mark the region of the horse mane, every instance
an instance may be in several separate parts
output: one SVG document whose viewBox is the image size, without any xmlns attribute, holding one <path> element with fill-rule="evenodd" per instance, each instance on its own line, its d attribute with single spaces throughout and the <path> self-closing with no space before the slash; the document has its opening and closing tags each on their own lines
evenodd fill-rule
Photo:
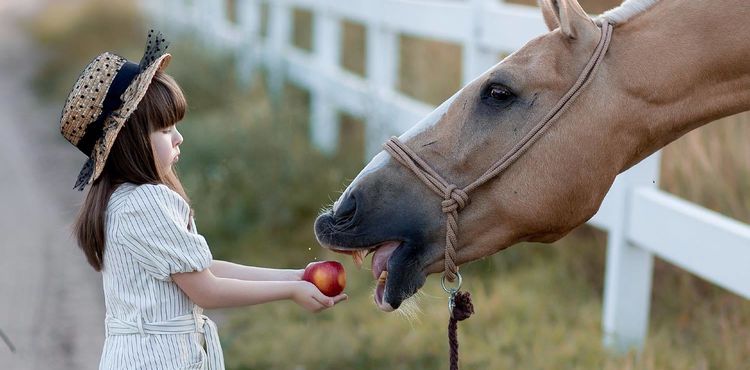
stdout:
<svg viewBox="0 0 750 370">
<path fill-rule="evenodd" d="M 605 12 L 595 18 L 596 23 L 600 24 L 605 18 L 614 24 L 621 24 L 640 14 L 656 4 L 660 0 L 625 0 L 621 5 Z"/>
</svg>

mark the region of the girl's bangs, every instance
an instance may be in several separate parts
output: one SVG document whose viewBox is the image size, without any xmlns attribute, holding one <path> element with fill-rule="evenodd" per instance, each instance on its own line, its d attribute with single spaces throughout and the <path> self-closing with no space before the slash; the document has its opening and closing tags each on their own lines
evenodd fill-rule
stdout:
<svg viewBox="0 0 750 370">
<path fill-rule="evenodd" d="M 151 132 L 169 127 L 175 124 L 183 119 L 187 108 L 187 103 L 184 95 L 180 87 L 172 77 L 166 74 L 160 72 L 155 75 L 143 101 L 146 105 L 146 109 Z"/>
</svg>

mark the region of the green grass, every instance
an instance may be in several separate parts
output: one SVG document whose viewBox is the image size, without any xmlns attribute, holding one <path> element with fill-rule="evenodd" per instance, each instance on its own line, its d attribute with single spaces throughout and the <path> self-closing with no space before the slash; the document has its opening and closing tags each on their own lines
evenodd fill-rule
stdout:
<svg viewBox="0 0 750 370">
<path fill-rule="evenodd" d="M 466 287 L 472 294 L 477 314 L 459 325 L 462 366 L 467 369 L 742 369 L 750 363 L 750 303 L 661 261 L 656 262 L 648 342 L 642 355 L 611 356 L 601 347 L 601 311 L 606 235 L 584 226 L 554 245 L 522 244 L 462 268 Z M 363 130 L 361 120 L 343 114 L 341 152 L 330 158 L 319 153 L 307 142 L 309 95 L 288 85 L 281 102 L 282 111 L 275 110 L 261 82 L 248 90 L 237 84 L 231 56 L 202 46 L 191 39 L 171 35 L 174 59 L 168 70 L 184 88 L 191 108 L 179 127 L 185 138 L 179 171 L 193 201 L 199 230 L 207 237 L 216 258 L 269 267 L 300 267 L 315 259 L 343 259 L 316 246 L 311 225 L 320 208 L 330 204 L 362 165 Z M 220 331 L 229 369 L 445 369 L 448 363 L 446 298 L 436 277 L 429 278 L 422 292 L 402 315 L 380 313 L 372 302 L 373 281 L 369 270 L 359 271 L 346 259 L 349 301 L 315 316 L 288 302 L 231 310 Z M 62 5 L 51 7 L 28 26 L 47 53 L 47 63 L 38 71 L 35 86 L 40 95 L 61 106 L 81 68 L 97 54 L 108 49 L 132 59 L 140 58 L 146 27 L 128 2 L 86 2 L 72 10 Z M 746 221 L 750 220 L 748 129 L 746 115 L 693 132 L 665 151 L 662 179 L 665 188 L 687 198 Z M 457 88 L 460 70 L 453 46 L 412 38 L 401 38 L 412 54 L 401 66 L 400 88 L 411 96 L 436 103 Z M 364 72 L 363 31 L 357 24 L 349 24 L 341 63 L 359 75 Z M 449 71 L 447 79 L 439 80 L 415 63 L 427 55 L 445 55 L 435 64 Z M 301 24 L 295 41 L 302 47 L 310 43 Z M 302 11 L 297 17 L 309 21 Z M 116 31 L 105 25 L 118 24 Z"/>
</svg>

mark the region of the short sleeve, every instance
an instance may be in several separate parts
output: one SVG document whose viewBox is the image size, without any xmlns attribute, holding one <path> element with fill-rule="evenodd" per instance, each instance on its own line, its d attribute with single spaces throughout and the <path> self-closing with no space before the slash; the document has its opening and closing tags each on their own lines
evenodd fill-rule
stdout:
<svg viewBox="0 0 750 370">
<path fill-rule="evenodd" d="M 123 209 L 118 228 L 118 238 L 132 254 L 137 261 L 146 271 L 159 280 L 171 281 L 171 274 L 184 272 L 201 271 L 211 266 L 212 257 L 208 245 L 203 236 L 188 230 L 188 223 L 191 222 L 189 206 L 181 196 L 164 185 L 156 185 L 144 184 L 135 189 L 128 196 L 127 203 Z"/>
</svg>

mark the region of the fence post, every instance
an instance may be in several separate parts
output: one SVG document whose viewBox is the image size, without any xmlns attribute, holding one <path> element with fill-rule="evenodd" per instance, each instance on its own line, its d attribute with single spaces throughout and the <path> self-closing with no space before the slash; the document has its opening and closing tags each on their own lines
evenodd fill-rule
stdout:
<svg viewBox="0 0 750 370">
<path fill-rule="evenodd" d="M 290 8 L 287 2 L 275 0 L 268 2 L 269 10 L 268 51 L 266 58 L 267 74 L 269 89 L 274 100 L 278 101 L 282 93 L 284 82 L 284 71 L 286 67 L 284 61 L 285 50 L 290 40 L 291 29 L 292 25 Z"/>
<path fill-rule="evenodd" d="M 371 91 L 371 103 L 368 109 L 365 137 L 365 158 L 370 159 L 382 150 L 382 145 L 394 131 L 392 126 L 390 110 L 387 102 L 391 96 L 396 84 L 398 76 L 398 70 L 399 52 L 397 34 L 392 30 L 385 28 L 383 24 L 383 12 L 382 5 L 376 1 L 368 1 L 369 12 L 372 16 L 366 26 L 366 52 L 365 69 Z"/>
<path fill-rule="evenodd" d="M 469 38 L 463 43 L 462 72 L 462 84 L 466 85 L 487 70 L 497 62 L 497 55 L 479 43 L 484 31 L 482 27 L 482 15 L 485 8 L 486 0 L 471 0 L 470 5 L 472 9 L 472 17 L 474 21 L 470 23 L 472 28 Z"/>
<path fill-rule="evenodd" d="M 259 48 L 261 19 L 260 12 L 260 4 L 258 0 L 245 0 L 236 2 L 237 21 L 241 36 L 236 52 L 237 60 L 237 75 L 243 85 L 250 86 L 253 82 L 252 78 L 259 60 Z"/>
<path fill-rule="evenodd" d="M 226 5 L 226 0 L 210 0 L 205 2 L 205 15 L 209 20 L 209 32 L 211 39 L 210 41 L 223 47 L 225 42 L 224 35 L 225 37 L 228 22 Z"/>
<path fill-rule="evenodd" d="M 174 20 L 172 19 L 168 19 L 166 15 L 168 10 L 170 10 L 170 5 L 174 6 L 171 1 L 167 2 L 156 2 L 145 0 L 139 0 L 139 6 L 143 9 L 145 9 L 145 14 L 149 17 L 148 21 L 155 23 L 161 29 L 171 33 L 172 29 L 168 29 L 167 27 L 171 27 Z"/>
<path fill-rule="evenodd" d="M 185 13 L 185 6 L 183 1 L 177 0 L 171 0 L 162 2 L 158 2 L 142 0 L 141 3 L 146 10 L 146 14 L 150 16 L 150 23 L 149 28 L 153 28 L 166 33 L 168 36 L 172 37 L 184 28 L 191 26 L 188 22 L 184 23 L 178 22 Z"/>
<path fill-rule="evenodd" d="M 632 349 L 642 350 L 648 329 L 653 267 L 653 255 L 649 252 L 632 245 L 627 236 L 629 214 L 633 190 L 638 187 L 657 187 L 660 163 L 660 152 L 657 152 L 629 170 L 619 175 L 609 194 L 619 219 L 613 224 L 608 236 L 602 322 L 604 334 L 603 342 L 606 347 L 618 353 L 624 353 Z"/>
<path fill-rule="evenodd" d="M 201 29 L 203 27 L 207 28 L 211 27 L 205 14 L 205 0 L 194 0 L 189 3 L 189 9 L 190 11 L 189 18 L 185 23 L 187 27 L 183 27 L 190 32 L 198 42 L 205 44 L 207 42 L 209 31 Z"/>
<path fill-rule="evenodd" d="M 206 46 L 219 46 L 217 41 L 224 26 L 220 19 L 221 13 L 220 7 L 224 2 L 219 2 L 212 0 L 196 0 L 192 3 L 193 11 L 193 22 L 192 27 L 195 31 L 196 37 Z"/>
<path fill-rule="evenodd" d="M 341 43 L 340 35 L 341 31 L 341 22 L 333 16 L 327 6 L 318 5 L 313 11 L 313 50 L 319 73 L 315 79 L 315 84 L 311 92 L 311 106 L 310 133 L 313 143 L 324 152 L 330 154 L 336 151 L 338 142 L 339 122 L 337 112 L 328 95 L 328 81 L 339 66 Z"/>
</svg>

